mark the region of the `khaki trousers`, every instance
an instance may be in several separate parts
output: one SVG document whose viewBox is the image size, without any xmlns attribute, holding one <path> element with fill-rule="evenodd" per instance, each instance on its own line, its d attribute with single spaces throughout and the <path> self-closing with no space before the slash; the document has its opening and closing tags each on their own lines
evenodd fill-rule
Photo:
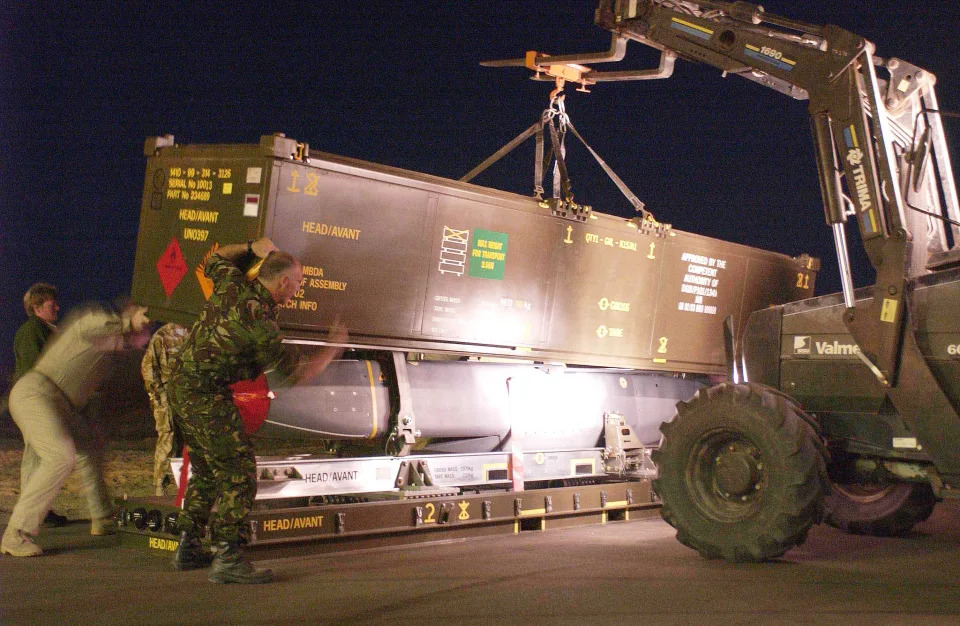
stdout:
<svg viewBox="0 0 960 626">
<path fill-rule="evenodd" d="M 179 450 L 174 451 L 174 437 L 172 412 L 164 389 L 162 392 L 148 391 L 148 395 L 155 419 L 155 427 L 157 434 L 157 443 L 155 449 L 153 478 L 155 487 L 160 489 L 164 486 L 163 482 L 167 472 L 170 468 L 170 458 L 174 452 L 179 453 Z"/>
<path fill-rule="evenodd" d="M 43 520 L 64 483 L 74 469 L 78 471 L 82 489 L 87 499 L 91 519 L 110 515 L 111 508 L 102 471 L 102 441 L 96 428 L 74 410 L 61 390 L 47 378 L 31 370 L 14 385 L 10 395 L 10 413 L 21 432 L 25 441 L 24 461 L 21 468 L 21 492 L 10 519 L 9 528 L 36 535 Z"/>
</svg>

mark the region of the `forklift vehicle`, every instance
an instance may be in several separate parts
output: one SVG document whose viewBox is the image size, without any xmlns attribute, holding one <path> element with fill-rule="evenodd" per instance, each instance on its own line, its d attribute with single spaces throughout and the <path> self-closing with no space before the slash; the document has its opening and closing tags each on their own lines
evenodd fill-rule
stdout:
<svg viewBox="0 0 960 626">
<path fill-rule="evenodd" d="M 601 0 L 594 23 L 612 32 L 611 50 L 594 54 L 551 56 L 530 51 L 524 59 L 486 62 L 491 66 L 526 65 L 542 80 L 577 82 L 584 88 L 601 82 L 669 78 L 677 58 L 709 65 L 808 102 L 825 213 L 835 244 L 843 292 L 754 311 L 731 354 L 727 381 L 698 391 L 692 400 L 679 402 L 674 418 L 661 426 L 662 440 L 652 456 L 660 472 L 653 485 L 663 502 L 662 517 L 676 528 L 678 540 L 709 558 L 756 562 L 777 557 L 803 542 L 812 525 L 824 521 L 853 534 L 902 535 L 930 515 L 937 500 L 960 495 L 960 317 L 960 211 L 932 73 L 900 59 L 875 57 L 875 44 L 834 25 L 818 26 L 766 13 L 762 7 L 743 2 L 667 0 Z M 876 280 L 872 286 L 854 289 L 845 228 L 848 217 L 855 220 Z M 636 71 L 597 71 L 589 64 L 622 60 L 629 40 L 661 51 L 659 68 Z"/>
</svg>

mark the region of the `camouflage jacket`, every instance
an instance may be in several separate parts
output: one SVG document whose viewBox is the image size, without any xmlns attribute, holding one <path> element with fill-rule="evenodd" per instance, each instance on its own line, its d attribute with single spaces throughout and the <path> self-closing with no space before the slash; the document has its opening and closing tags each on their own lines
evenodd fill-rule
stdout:
<svg viewBox="0 0 960 626">
<path fill-rule="evenodd" d="M 257 378 L 263 371 L 277 367 L 287 374 L 292 367 L 285 358 L 276 317 L 276 306 L 268 290 L 258 281 L 248 281 L 237 265 L 213 253 L 203 271 L 214 282 L 214 290 L 199 316 L 184 344 L 173 372 L 173 383 L 179 390 L 192 391 L 200 393 L 230 395 L 229 385 L 240 380 Z"/>
<path fill-rule="evenodd" d="M 172 371 L 174 364 L 177 360 L 183 344 L 190 330 L 175 323 L 168 323 L 158 329 L 151 338 L 141 363 L 141 371 L 147 390 L 158 394 L 170 381 Z"/>
</svg>

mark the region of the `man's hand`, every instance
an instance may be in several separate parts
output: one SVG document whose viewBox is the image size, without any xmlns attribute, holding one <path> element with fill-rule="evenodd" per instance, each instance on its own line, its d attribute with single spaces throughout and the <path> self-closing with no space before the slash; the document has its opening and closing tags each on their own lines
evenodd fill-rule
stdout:
<svg viewBox="0 0 960 626">
<path fill-rule="evenodd" d="M 222 258 L 236 264 L 238 260 L 244 257 L 248 254 L 248 245 L 245 241 L 244 243 L 228 244 L 217 249 L 216 254 Z M 271 252 L 280 251 L 269 238 L 264 237 L 249 244 L 249 250 L 258 257 L 262 259 L 269 255 Z"/>
<path fill-rule="evenodd" d="M 264 237 L 254 242 L 251 245 L 252 250 L 255 255 L 260 258 L 265 258 L 272 252 L 280 250 L 268 237 Z"/>
<path fill-rule="evenodd" d="M 341 344 L 346 342 L 348 338 L 348 331 L 346 326 L 337 318 L 333 323 L 328 333 L 327 341 L 330 343 Z"/>
<path fill-rule="evenodd" d="M 150 321 L 146 314 L 147 310 L 147 307 L 136 306 L 133 310 L 132 314 L 130 316 L 131 328 L 134 332 L 138 332 L 144 328 Z"/>
<path fill-rule="evenodd" d="M 313 358 L 306 362 L 293 382 L 295 385 L 309 384 L 324 371 L 330 362 L 338 358 L 343 354 L 344 348 L 340 346 L 328 345 L 323 348 Z M 341 344 L 346 342 L 348 338 L 347 327 L 337 318 L 331 326 L 327 339 L 329 343 Z"/>
</svg>

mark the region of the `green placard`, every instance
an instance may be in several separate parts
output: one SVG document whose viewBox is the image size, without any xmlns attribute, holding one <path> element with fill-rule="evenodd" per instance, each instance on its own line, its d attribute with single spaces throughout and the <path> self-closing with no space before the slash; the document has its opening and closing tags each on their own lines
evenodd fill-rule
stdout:
<svg viewBox="0 0 960 626">
<path fill-rule="evenodd" d="M 469 276 L 499 280 L 503 280 L 505 268 L 508 239 L 509 234 L 481 229 L 475 229 L 473 233 L 470 256 Z"/>
</svg>

